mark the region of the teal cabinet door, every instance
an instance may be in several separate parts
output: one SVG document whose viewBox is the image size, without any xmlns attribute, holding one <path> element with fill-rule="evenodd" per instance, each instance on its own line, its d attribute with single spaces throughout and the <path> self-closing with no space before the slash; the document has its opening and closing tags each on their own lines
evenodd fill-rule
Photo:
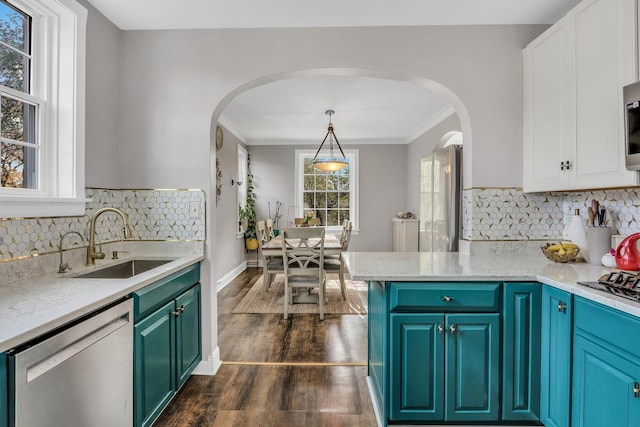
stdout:
<svg viewBox="0 0 640 427">
<path fill-rule="evenodd" d="M 146 427 L 153 422 L 173 396 L 175 385 L 175 329 L 174 312 L 175 304 L 172 300 L 134 326 L 134 409 L 135 425 Z"/>
<path fill-rule="evenodd" d="M 570 427 L 571 392 L 571 379 L 573 300 L 572 294 L 550 286 L 544 286 L 542 295 L 541 344 L 541 397 L 540 420 L 546 427 Z"/>
<path fill-rule="evenodd" d="M 385 288 L 383 283 L 376 281 L 369 282 L 368 303 L 368 370 L 369 382 L 372 392 L 374 405 L 376 405 L 381 419 L 386 420 L 388 412 L 388 399 L 385 399 L 389 392 L 386 388 L 388 387 L 387 374 L 389 368 L 387 346 L 388 332 L 387 307 L 385 295 Z"/>
<path fill-rule="evenodd" d="M 605 341 L 598 343 L 577 334 L 574 338 L 574 387 L 573 391 L 572 426 L 577 427 L 640 427 L 640 359 L 630 360 L 610 350 Z"/>
<path fill-rule="evenodd" d="M 176 300 L 177 312 L 180 314 L 176 317 L 177 363 L 177 388 L 182 386 L 201 359 L 201 311 L 200 286 L 199 284 L 177 298 Z"/>
<path fill-rule="evenodd" d="M 498 421 L 500 414 L 500 315 L 496 314 L 452 314 L 446 316 L 446 413 L 445 420 L 450 421 Z"/>
<path fill-rule="evenodd" d="M 635 427 L 640 426 L 640 355 L 638 354 L 637 333 L 640 329 L 640 318 L 619 311 L 580 297 L 574 297 L 573 369 L 571 426 L 576 427 Z"/>
<path fill-rule="evenodd" d="M 8 391 L 7 368 L 7 359 L 5 353 L 0 353 L 0 427 L 7 427 L 9 419 L 8 418 Z"/>
<path fill-rule="evenodd" d="M 540 335 L 541 285 L 537 283 L 513 283 L 504 285 L 503 322 L 502 419 L 506 421 L 538 421 L 539 417 L 540 397 Z"/>
<path fill-rule="evenodd" d="M 444 416 L 444 377 L 445 373 L 444 362 L 444 314 L 400 314 L 392 313 L 390 320 L 390 341 L 391 345 L 390 366 L 391 373 L 390 396 L 390 419 L 400 421 L 419 421 L 442 420 Z"/>
</svg>

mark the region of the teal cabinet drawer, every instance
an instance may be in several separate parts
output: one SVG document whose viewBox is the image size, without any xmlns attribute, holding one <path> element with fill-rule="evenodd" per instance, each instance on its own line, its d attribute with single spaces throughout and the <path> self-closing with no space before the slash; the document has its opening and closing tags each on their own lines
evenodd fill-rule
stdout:
<svg viewBox="0 0 640 427">
<path fill-rule="evenodd" d="M 139 290 L 133 292 L 134 308 L 134 316 L 135 322 L 137 322 L 168 301 L 176 297 L 200 281 L 200 264 L 196 263 Z"/>
<path fill-rule="evenodd" d="M 615 309 L 607 307 L 596 302 L 576 296 L 574 310 L 574 330 L 575 334 L 586 336 L 591 336 L 606 340 L 609 345 L 613 345 L 633 355 L 638 355 L 638 347 L 637 340 L 628 338 L 636 335 L 640 330 L 640 318 L 635 317 Z"/>
<path fill-rule="evenodd" d="M 436 282 L 431 283 L 419 282 L 395 282 L 390 284 L 390 311 L 414 311 L 461 312 L 495 312 L 500 310 L 500 283 L 492 283 L 452 282 L 448 283 Z"/>
</svg>

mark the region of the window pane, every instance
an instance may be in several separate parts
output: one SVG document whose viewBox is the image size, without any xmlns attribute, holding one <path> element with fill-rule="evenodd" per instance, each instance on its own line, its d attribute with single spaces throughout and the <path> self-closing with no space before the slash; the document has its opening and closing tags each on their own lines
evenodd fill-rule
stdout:
<svg viewBox="0 0 640 427">
<path fill-rule="evenodd" d="M 327 195 L 327 207 L 333 209 L 337 209 L 338 207 L 338 193 L 336 192 L 328 192 Z"/>
<path fill-rule="evenodd" d="M 327 198 L 326 193 L 318 192 L 320 193 L 316 193 L 316 201 L 315 208 L 320 209 L 325 209 L 327 206 Z"/>
<path fill-rule="evenodd" d="M 1 167 L 0 176 L 0 186 L 7 188 L 35 188 L 36 176 L 35 168 L 36 162 L 36 152 L 35 148 L 6 143 L 0 144 L 0 163 Z"/>
<path fill-rule="evenodd" d="M 28 44 L 30 17 L 17 11 L 4 2 L 0 2 L 0 41 L 17 49 L 25 53 L 29 53 Z"/>
<path fill-rule="evenodd" d="M 339 176 L 338 180 L 339 184 L 339 190 L 342 191 L 349 191 L 349 177 L 347 176 Z"/>
<path fill-rule="evenodd" d="M 340 209 L 339 212 L 339 224 L 342 225 L 345 219 L 350 219 L 349 212 L 349 210 L 347 209 Z"/>
<path fill-rule="evenodd" d="M 324 176 L 316 176 L 316 191 L 322 190 L 326 190 L 327 189 L 326 178 L 328 177 Z"/>
<path fill-rule="evenodd" d="M 339 202 L 338 206 L 343 209 L 346 208 L 348 209 L 350 206 L 350 194 L 348 193 L 343 192 L 339 193 Z"/>
<path fill-rule="evenodd" d="M 29 92 L 29 84 L 30 60 L 28 56 L 30 52 L 30 17 L 15 10 L 4 2 L 0 1 L 0 84 L 17 90 Z M 7 47 L 12 46 L 14 49 Z"/>
<path fill-rule="evenodd" d="M 310 192 L 304 192 L 303 195 L 303 199 L 304 209 L 307 210 L 314 209 L 315 205 L 314 198 L 314 193 Z"/>
<path fill-rule="evenodd" d="M 314 174 L 315 169 L 313 166 L 313 159 L 311 158 L 305 158 L 304 161 L 304 174 Z"/>
<path fill-rule="evenodd" d="M 314 182 L 315 184 L 314 176 L 310 175 L 306 175 L 305 177 L 304 175 L 304 187 L 303 187 L 305 191 L 313 191 L 315 188 Z"/>
<path fill-rule="evenodd" d="M 35 135 L 35 125 L 36 109 L 35 105 L 25 103 L 25 102 L 2 96 L 0 104 L 1 121 L 0 122 L 0 135 L 1 137 L 23 142 L 35 144 L 36 140 Z"/>
<path fill-rule="evenodd" d="M 327 226 L 336 226 L 341 225 L 339 222 L 338 215 L 338 211 L 336 210 L 328 210 L 327 213 Z"/>
</svg>

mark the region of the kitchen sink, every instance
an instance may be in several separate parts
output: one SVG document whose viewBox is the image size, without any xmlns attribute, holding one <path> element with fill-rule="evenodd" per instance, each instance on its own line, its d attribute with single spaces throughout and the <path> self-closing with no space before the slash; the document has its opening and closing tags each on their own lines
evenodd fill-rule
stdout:
<svg viewBox="0 0 640 427">
<path fill-rule="evenodd" d="M 92 278 L 115 279 L 122 279 L 131 277 L 145 272 L 173 261 L 173 259 L 133 259 L 128 261 L 75 276 L 73 278 Z"/>
</svg>

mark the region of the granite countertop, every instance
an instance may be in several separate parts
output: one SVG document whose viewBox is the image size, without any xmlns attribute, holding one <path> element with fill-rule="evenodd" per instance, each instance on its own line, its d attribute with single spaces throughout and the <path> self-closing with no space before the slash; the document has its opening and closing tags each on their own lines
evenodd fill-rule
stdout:
<svg viewBox="0 0 640 427">
<path fill-rule="evenodd" d="M 56 273 L 42 276 L 26 278 L 2 283 L 0 287 L 0 352 L 4 352 L 111 303 L 133 292 L 158 280 L 204 259 L 202 251 L 168 251 L 164 249 L 152 248 L 148 247 L 141 253 L 133 251 L 117 261 L 100 261 L 98 266 L 75 270 L 71 273 L 60 274 Z M 157 259 L 173 259 L 173 261 L 127 279 L 97 279 L 75 278 L 73 276 L 110 265 L 125 261 L 132 258 Z"/>
<path fill-rule="evenodd" d="M 591 265 L 583 262 L 555 263 L 548 260 L 543 256 L 489 256 L 467 255 L 456 252 L 346 252 L 342 255 L 352 280 L 404 281 L 537 281 L 598 302 L 636 316 L 640 316 L 640 303 L 629 300 L 577 284 L 577 282 L 596 281 L 601 276 L 615 270 L 600 266 Z"/>
</svg>

